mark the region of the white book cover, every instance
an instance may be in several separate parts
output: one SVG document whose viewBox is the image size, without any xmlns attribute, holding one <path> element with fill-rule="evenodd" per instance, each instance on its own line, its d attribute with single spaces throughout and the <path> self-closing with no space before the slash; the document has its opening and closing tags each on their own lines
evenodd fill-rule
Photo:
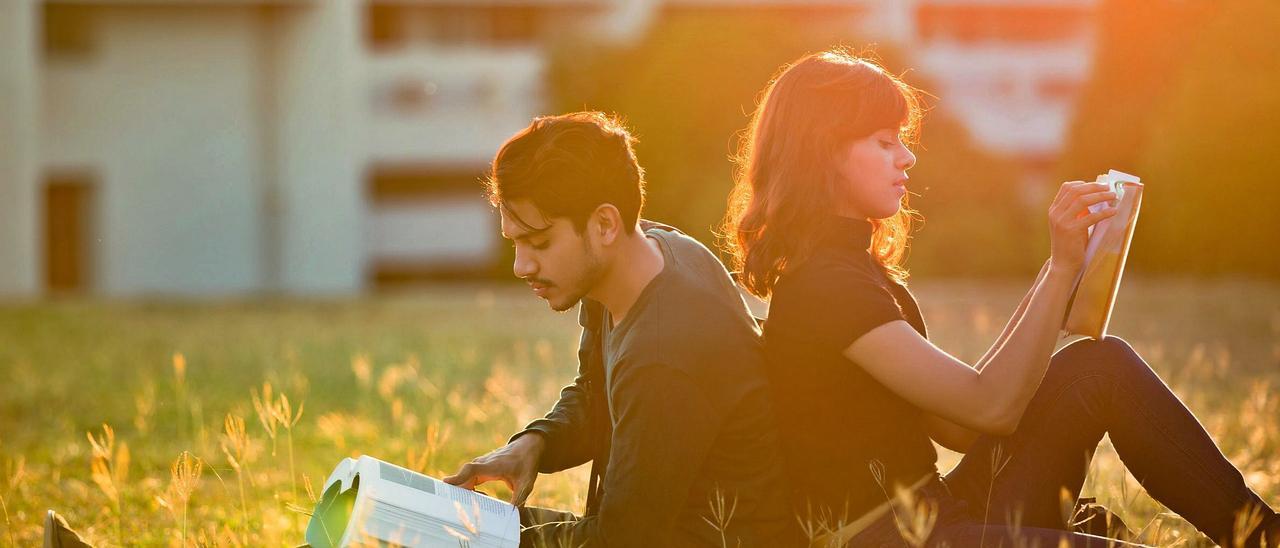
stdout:
<svg viewBox="0 0 1280 548">
<path fill-rule="evenodd" d="M 519 515 L 516 506 L 368 456 L 361 457 L 344 459 L 326 480 L 323 491 L 306 531 L 306 542 L 313 548 L 330 548 L 360 546 L 446 547 L 453 548 L 518 548 L 520 539 Z"/>
</svg>

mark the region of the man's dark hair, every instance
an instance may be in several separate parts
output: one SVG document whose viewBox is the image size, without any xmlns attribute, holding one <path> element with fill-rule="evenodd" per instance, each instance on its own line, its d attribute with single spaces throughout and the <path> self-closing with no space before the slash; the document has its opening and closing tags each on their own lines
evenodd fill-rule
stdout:
<svg viewBox="0 0 1280 548">
<path fill-rule="evenodd" d="M 504 205 L 516 200 L 528 200 L 549 218 L 564 217 L 569 218 L 580 233 L 590 215 L 601 204 L 612 204 L 620 212 L 626 233 L 633 230 L 644 202 L 644 172 L 637 162 L 633 148 L 634 139 L 621 122 L 600 112 L 578 112 L 563 115 L 538 117 L 527 127 L 506 141 L 495 156 L 485 185 L 488 199 L 495 207 L 504 208 L 516 223 L 528 229 L 536 228 L 514 214 Z"/>
</svg>

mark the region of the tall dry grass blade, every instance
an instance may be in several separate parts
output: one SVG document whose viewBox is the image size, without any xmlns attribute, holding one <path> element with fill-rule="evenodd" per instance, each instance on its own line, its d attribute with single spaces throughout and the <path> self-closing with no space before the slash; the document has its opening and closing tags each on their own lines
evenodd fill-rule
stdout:
<svg viewBox="0 0 1280 548">
<path fill-rule="evenodd" d="M 127 482 L 128 469 L 130 461 L 130 455 L 127 444 L 122 442 L 117 446 L 114 430 L 110 425 L 104 423 L 102 435 L 95 437 L 92 432 L 87 432 L 86 436 L 91 446 L 91 480 L 107 498 L 113 511 L 116 537 L 118 542 L 123 545 L 123 517 L 120 490 Z"/>
<path fill-rule="evenodd" d="M 711 519 L 703 515 L 702 519 L 718 532 L 721 542 L 721 548 L 729 548 L 727 540 L 727 531 L 735 513 L 738 500 L 736 494 L 731 505 L 727 507 L 723 492 L 718 485 L 714 489 L 712 497 L 708 502 L 711 514 Z M 741 539 L 738 539 L 738 544 L 741 545 Z"/>
<path fill-rule="evenodd" d="M 140 434 L 145 434 L 149 432 L 151 427 L 152 417 L 156 410 L 156 384 L 149 377 L 144 383 L 141 391 L 134 394 L 135 415 L 133 421 L 134 426 Z"/>
<path fill-rule="evenodd" d="M 0 511 L 3 511 L 7 534 L 10 546 L 16 547 L 18 545 L 16 541 L 4 496 L 0 494 Z"/>
<path fill-rule="evenodd" d="M 991 472 L 987 496 L 984 507 L 984 511 L 983 524 L 989 523 L 990 506 L 996 479 L 1011 460 L 1012 456 L 1006 456 L 1001 443 L 997 442 L 991 450 L 990 470 Z M 985 548 L 985 540 L 987 528 L 984 524 L 980 537 L 979 548 Z"/>
<path fill-rule="evenodd" d="M 278 452 L 276 443 L 279 424 L 276 413 L 272 387 L 269 382 L 263 382 L 261 392 L 250 390 L 252 403 L 260 423 L 271 441 L 271 454 L 274 458 Z"/>
<path fill-rule="evenodd" d="M 922 498 L 917 498 L 911 490 L 900 486 L 896 486 L 896 498 L 898 505 L 903 508 L 904 519 L 899 528 L 899 532 L 905 542 L 913 548 L 921 548 L 926 545 L 936 523 L 938 515 L 938 506 L 936 502 Z"/>
<path fill-rule="evenodd" d="M 291 489 L 293 500 L 297 500 L 298 493 L 295 469 L 294 446 L 292 433 L 294 428 L 300 420 L 303 414 L 305 402 L 300 403 L 296 411 L 292 407 L 286 395 L 281 393 L 277 402 L 272 408 L 276 421 L 286 430 Z"/>
<path fill-rule="evenodd" d="M 224 420 L 224 436 L 221 444 L 221 448 L 229 464 L 236 473 L 242 517 L 241 536 L 241 543 L 247 546 L 249 521 L 247 510 L 247 502 L 244 482 L 249 456 L 249 442 L 244 419 L 228 412 Z"/>
<path fill-rule="evenodd" d="M 188 529 L 188 507 L 191 495 L 198 486 L 203 470 L 203 462 L 188 451 L 183 451 L 174 462 L 171 467 L 170 483 L 168 493 L 172 501 L 178 503 L 181 508 L 181 539 L 183 547 L 187 545 Z"/>
<path fill-rule="evenodd" d="M 889 494 L 885 482 L 885 467 L 883 463 L 877 459 L 871 459 L 868 464 L 874 479 L 882 492 L 884 499 L 888 502 L 894 519 L 895 525 L 899 531 L 903 530 L 904 526 L 902 518 L 893 502 L 892 498 Z"/>
<path fill-rule="evenodd" d="M 363 391 L 368 391 L 372 386 L 372 372 L 373 368 L 370 360 L 368 356 L 364 354 L 358 354 L 351 359 L 351 368 L 358 384 Z"/>
<path fill-rule="evenodd" d="M 1233 527 L 1232 548 L 1244 548 L 1249 536 L 1262 525 L 1264 518 L 1264 509 L 1254 505 L 1251 505 L 1236 512 L 1233 523 Z"/>
</svg>

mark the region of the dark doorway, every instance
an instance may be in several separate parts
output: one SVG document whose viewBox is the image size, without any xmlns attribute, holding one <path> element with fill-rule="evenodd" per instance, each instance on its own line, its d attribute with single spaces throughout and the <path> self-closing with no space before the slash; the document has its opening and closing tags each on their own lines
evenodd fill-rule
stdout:
<svg viewBox="0 0 1280 548">
<path fill-rule="evenodd" d="M 92 218 L 94 194 L 93 185 L 87 176 L 48 176 L 44 188 L 44 243 L 45 286 L 48 292 L 57 294 L 82 292 L 91 286 L 91 266 Z"/>
</svg>

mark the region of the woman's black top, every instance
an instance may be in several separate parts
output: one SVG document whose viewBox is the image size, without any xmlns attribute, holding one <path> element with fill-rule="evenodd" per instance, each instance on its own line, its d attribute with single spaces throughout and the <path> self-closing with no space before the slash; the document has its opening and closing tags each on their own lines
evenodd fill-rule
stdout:
<svg viewBox="0 0 1280 548">
<path fill-rule="evenodd" d="M 927 330 L 916 301 L 906 287 L 890 280 L 868 252 L 873 226 L 865 220 L 831 218 L 811 258 L 786 270 L 774 287 L 764 334 L 767 369 L 773 389 L 788 476 L 795 490 L 795 500 L 801 513 L 826 511 L 829 519 L 851 521 L 894 494 L 894 483 L 907 487 L 926 474 L 936 473 L 936 453 L 924 424 L 922 411 L 888 389 L 841 353 L 870 329 L 895 320 L 905 320 L 924 337 Z M 883 490 L 871 468 L 882 469 Z"/>
</svg>

